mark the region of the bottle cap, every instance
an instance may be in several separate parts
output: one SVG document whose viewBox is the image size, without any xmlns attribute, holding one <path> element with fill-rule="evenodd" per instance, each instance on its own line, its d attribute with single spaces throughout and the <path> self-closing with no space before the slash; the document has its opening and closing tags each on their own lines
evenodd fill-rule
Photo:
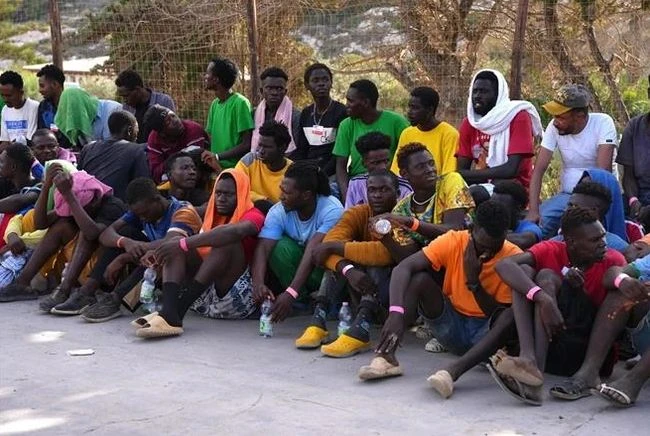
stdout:
<svg viewBox="0 0 650 436">
<path fill-rule="evenodd" d="M 391 231 L 392 227 L 391 222 L 386 219 L 381 219 L 376 222 L 374 227 L 376 232 L 381 235 L 386 235 Z"/>
</svg>

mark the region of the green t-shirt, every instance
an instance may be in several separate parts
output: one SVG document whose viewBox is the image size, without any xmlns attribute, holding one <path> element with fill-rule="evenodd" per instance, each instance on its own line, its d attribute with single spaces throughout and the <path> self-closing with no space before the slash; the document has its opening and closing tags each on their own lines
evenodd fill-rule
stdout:
<svg viewBox="0 0 650 436">
<path fill-rule="evenodd" d="M 210 107 L 207 118 L 206 130 L 211 139 L 211 150 L 214 154 L 229 150 L 241 143 L 242 133 L 254 129 L 254 123 L 251 114 L 251 106 L 249 100 L 244 96 L 238 93 L 234 93 L 223 102 L 218 99 L 214 100 Z M 233 168 L 236 164 L 238 160 L 221 160 L 220 163 L 224 168 Z"/>
<path fill-rule="evenodd" d="M 354 145 L 358 138 L 369 132 L 379 132 L 391 137 L 391 159 L 394 153 L 401 133 L 410 124 L 403 116 L 391 111 L 383 110 L 377 120 L 371 124 L 366 124 L 359 119 L 347 118 L 340 123 L 333 152 L 334 155 L 340 157 L 350 157 L 350 161 L 348 169 L 350 178 L 367 172 L 362 162 L 361 156 Z"/>
</svg>

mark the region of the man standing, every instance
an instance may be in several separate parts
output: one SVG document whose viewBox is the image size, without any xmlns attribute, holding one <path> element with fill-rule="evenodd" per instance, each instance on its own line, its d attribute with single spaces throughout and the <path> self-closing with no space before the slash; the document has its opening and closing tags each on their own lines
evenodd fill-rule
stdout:
<svg viewBox="0 0 650 436">
<path fill-rule="evenodd" d="M 255 129 L 253 133 L 251 145 L 251 151 L 256 152 L 259 140 L 259 128 L 265 122 L 273 119 L 286 125 L 290 132 L 292 139 L 285 153 L 290 154 L 294 152 L 296 148 L 295 141 L 299 134 L 300 110 L 294 107 L 293 104 L 287 95 L 287 88 L 288 76 L 285 71 L 277 67 L 270 67 L 263 71 L 260 77 L 262 85 L 260 91 L 263 97 L 263 99 L 254 111 L 254 119 Z"/>
<path fill-rule="evenodd" d="M 336 170 L 336 162 L 332 153 L 339 125 L 347 116 L 345 105 L 331 98 L 330 94 L 333 77 L 331 70 L 325 65 L 320 63 L 315 63 L 306 68 L 304 75 L 304 85 L 311 95 L 314 103 L 304 108 L 300 115 L 299 121 L 300 129 L 296 144 L 296 150 L 292 155 L 293 160 L 313 159 L 317 161 L 320 168 L 330 177 L 334 175 Z"/>
<path fill-rule="evenodd" d="M 239 159 L 251 150 L 251 141 L 254 125 L 251 113 L 251 105 L 247 98 L 241 94 L 231 91 L 238 75 L 238 69 L 232 61 L 224 58 L 216 57 L 209 62 L 206 72 L 203 77 L 205 89 L 215 91 L 216 97 L 209 108 L 206 124 L 206 130 L 210 137 L 211 145 L 210 149 L 222 168 L 233 168 Z"/>
<path fill-rule="evenodd" d="M 60 132 L 54 123 L 54 121 L 61 94 L 64 88 L 65 78 L 63 71 L 53 64 L 46 65 L 37 72 L 39 91 L 43 98 L 38 107 L 38 129 L 49 129 L 53 131 L 60 146 L 64 148 L 72 148 L 68 138 Z"/>
<path fill-rule="evenodd" d="M 342 121 L 339 127 L 333 153 L 337 157 L 336 176 L 342 198 L 346 198 L 350 178 L 366 172 L 367 170 L 363 165 L 361 157 L 354 145 L 360 136 L 373 131 L 377 131 L 391 137 L 390 160 L 393 156 L 401 133 L 408 125 L 406 119 L 400 115 L 391 111 L 377 109 L 377 103 L 379 96 L 378 89 L 372 81 L 366 79 L 362 79 L 354 82 L 350 85 L 346 95 L 346 107 L 349 118 Z"/>
<path fill-rule="evenodd" d="M 616 162 L 624 166 L 623 183 L 623 189 L 628 202 L 630 211 L 629 215 L 634 219 L 639 219 L 643 207 L 650 211 L 650 176 L 650 112 L 631 119 L 623 132 Z M 648 95 L 650 98 L 650 86 L 648 86 Z M 650 74 L 647 79 L 650 81 Z"/>
<path fill-rule="evenodd" d="M 17 73 L 13 71 L 6 71 L 0 75 L 0 96 L 4 99 L 5 105 L 0 113 L 0 151 L 4 150 L 11 142 L 17 141 L 26 143 L 26 140 L 31 140 L 33 133 L 36 131 L 38 123 L 38 109 L 39 103 L 31 98 L 26 98 L 24 94 L 24 83 L 22 77 Z"/>
<path fill-rule="evenodd" d="M 435 116 L 439 102 L 439 94 L 433 89 L 429 87 L 417 87 L 411 91 L 408 106 L 407 117 L 411 125 L 404 130 L 400 136 L 396 153 L 407 144 L 416 142 L 425 145 L 434 158 L 435 163 L 441 175 L 456 170 L 456 160 L 455 155 L 458 144 L 459 134 L 456 128 L 443 121 L 438 120 Z M 393 160 L 390 170 L 396 174 L 400 173 L 397 161 Z"/>
<path fill-rule="evenodd" d="M 131 181 L 139 177 L 149 177 L 150 173 L 144 144 L 137 144 L 133 142 L 137 138 L 138 124 L 135 118 L 131 113 L 124 111 L 118 111 L 111 114 L 108 120 L 108 125 L 111 135 L 110 139 L 97 141 L 87 145 L 82 150 L 79 157 L 78 168 L 84 170 L 112 188 L 115 196 L 122 200 L 126 199 L 126 188 Z"/>
<path fill-rule="evenodd" d="M 115 81 L 118 96 L 122 99 L 124 110 L 134 115 L 138 123 L 139 131 L 136 143 L 146 143 L 151 129 L 144 122 L 145 113 L 150 106 L 157 104 L 167 108 L 172 111 L 176 111 L 176 107 L 174 101 L 169 95 L 146 88 L 140 75 L 135 70 L 123 70 L 117 77 Z"/>
<path fill-rule="evenodd" d="M 467 108 L 467 116 L 462 122 L 459 130 L 460 136 L 457 154 L 458 162 L 458 171 L 468 184 L 494 183 L 498 180 L 509 179 L 517 179 L 527 190 L 530 184 L 532 169 L 532 158 L 534 154 L 533 137 L 542 135 L 542 127 L 538 112 L 532 104 L 526 101 L 510 100 L 508 85 L 502 74 L 495 70 L 481 70 L 475 74 L 470 87 Z"/>
<path fill-rule="evenodd" d="M 591 98 L 589 91 L 583 85 L 569 84 L 559 89 L 554 99 L 543 106 L 547 112 L 553 116 L 553 120 L 546 128 L 536 161 L 530 188 L 530 197 L 528 219 L 540 223 L 545 238 L 553 237 L 557 232 L 560 219 L 565 209 L 571 192 L 582 177 L 586 169 L 599 168 L 612 172 L 613 153 L 617 145 L 617 133 L 613 120 L 609 115 L 601 113 L 590 113 L 588 108 Z M 557 148 L 562 162 L 561 181 L 561 192 L 540 204 L 540 195 L 543 176 L 549 165 Z"/>
</svg>

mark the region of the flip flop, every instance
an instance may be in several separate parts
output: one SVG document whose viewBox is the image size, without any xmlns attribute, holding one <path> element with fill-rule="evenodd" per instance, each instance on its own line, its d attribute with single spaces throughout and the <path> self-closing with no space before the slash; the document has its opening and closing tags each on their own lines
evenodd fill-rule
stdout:
<svg viewBox="0 0 650 436">
<path fill-rule="evenodd" d="M 524 364 L 522 360 L 516 357 L 505 355 L 500 358 L 494 366 L 497 371 L 502 375 L 506 375 L 524 384 L 535 387 L 542 386 L 544 381 L 542 373 L 536 367 L 532 373 L 528 367 Z"/>
<path fill-rule="evenodd" d="M 144 326 L 136 331 L 136 336 L 143 338 L 158 338 L 176 336 L 181 335 L 184 331 L 182 327 L 170 326 L 165 319 L 158 315 L 156 315 L 149 320 Z"/>
<path fill-rule="evenodd" d="M 487 363 L 486 366 L 492 377 L 502 390 L 516 399 L 529 405 L 538 406 L 542 406 L 542 401 L 537 399 L 532 398 L 526 395 L 524 391 L 525 385 L 518 381 L 508 376 L 499 374 L 494 367 L 492 363 Z"/>
<path fill-rule="evenodd" d="M 590 389 L 590 392 L 607 401 L 611 404 L 617 407 L 623 408 L 627 408 L 633 405 L 634 401 L 624 392 L 619 389 L 609 386 L 605 383 L 601 383 L 597 388 Z"/>
<path fill-rule="evenodd" d="M 384 357 L 376 357 L 371 361 L 370 365 L 362 366 L 359 371 L 358 375 L 361 380 L 371 380 L 384 378 L 403 375 L 403 368 L 399 365 L 393 365 L 387 361 Z"/>
<path fill-rule="evenodd" d="M 144 316 L 143 316 L 131 321 L 130 324 L 137 329 L 144 327 L 149 321 L 153 317 L 158 315 L 158 312 L 153 312 L 149 314 Z"/>
<path fill-rule="evenodd" d="M 451 376 L 448 371 L 444 370 L 440 370 L 427 378 L 429 385 L 437 391 L 442 397 L 446 399 L 450 397 L 453 393 L 453 380 Z"/>
<path fill-rule="evenodd" d="M 591 395 L 590 388 L 585 382 L 577 379 L 567 379 L 560 383 L 553 386 L 550 390 L 551 395 L 556 398 L 569 401 L 574 401 Z"/>
</svg>

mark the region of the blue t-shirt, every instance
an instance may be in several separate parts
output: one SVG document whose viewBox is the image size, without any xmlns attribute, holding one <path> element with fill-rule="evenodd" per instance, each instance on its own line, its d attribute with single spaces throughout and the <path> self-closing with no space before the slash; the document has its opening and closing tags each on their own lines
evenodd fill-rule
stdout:
<svg viewBox="0 0 650 436">
<path fill-rule="evenodd" d="M 625 241 L 619 236 L 613 233 L 607 232 L 605 237 L 606 241 L 606 247 L 615 250 L 622 253 L 626 250 L 629 244 Z M 564 241 L 563 235 L 561 233 L 550 240 L 557 241 Z"/>
<path fill-rule="evenodd" d="M 318 196 L 316 210 L 310 219 L 306 221 L 301 221 L 298 215 L 297 211 L 286 212 L 281 202 L 277 203 L 269 210 L 259 237 L 274 240 L 279 240 L 285 235 L 304 247 L 315 233 L 327 233 L 339 220 L 343 212 L 343 208 L 339 200 L 332 196 L 327 197 L 323 196 Z"/>
<path fill-rule="evenodd" d="M 190 206 L 189 203 L 180 201 L 172 197 L 168 209 L 160 220 L 155 223 L 144 223 L 134 214 L 130 210 L 123 215 L 121 219 L 144 233 L 150 242 L 164 238 L 172 224 L 172 218 L 175 212 L 184 207 Z"/>
<path fill-rule="evenodd" d="M 632 263 L 633 266 L 636 267 L 640 274 L 639 280 L 644 281 L 650 281 L 650 254 L 643 257 L 635 260 Z"/>
<path fill-rule="evenodd" d="M 520 220 L 517 226 L 512 233 L 518 234 L 525 233 L 529 232 L 534 234 L 536 237 L 536 242 L 541 241 L 543 237 L 541 228 L 533 222 L 528 220 Z"/>
</svg>

